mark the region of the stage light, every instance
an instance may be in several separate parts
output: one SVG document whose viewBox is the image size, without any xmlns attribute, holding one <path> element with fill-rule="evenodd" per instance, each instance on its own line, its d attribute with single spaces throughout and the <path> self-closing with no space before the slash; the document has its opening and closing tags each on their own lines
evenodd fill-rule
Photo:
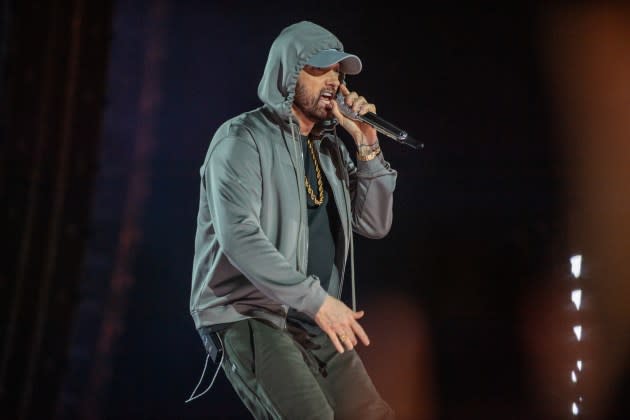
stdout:
<svg viewBox="0 0 630 420">
<path fill-rule="evenodd" d="M 571 299 L 573 303 L 574 303 L 577 310 L 579 310 L 581 305 L 582 290 L 581 289 L 577 289 L 572 291 L 571 295 Z"/>
<path fill-rule="evenodd" d="M 579 278 L 581 274 L 581 270 L 582 256 L 578 254 L 579 255 L 575 255 L 570 258 L 571 270 L 572 273 L 575 278 Z"/>
<path fill-rule="evenodd" d="M 571 276 L 575 279 L 579 279 L 581 276 L 581 270 L 583 259 L 581 254 L 574 254 L 569 259 Z M 571 301 L 577 311 L 580 311 L 582 304 L 582 299 L 583 291 L 581 287 L 574 287 L 571 291 Z M 573 368 L 570 373 L 571 383 L 577 386 L 578 380 L 578 376 L 582 373 L 583 364 L 581 359 L 577 359 L 574 370 Z M 573 417 L 577 417 L 580 413 L 580 407 L 582 403 L 582 398 L 579 394 L 573 397 L 573 401 L 571 404 L 571 410 Z M 574 334 L 578 342 L 581 342 L 583 329 L 582 325 L 576 322 L 572 328 Z M 581 382 L 584 379 L 580 378 Z"/>
<path fill-rule="evenodd" d="M 582 326 L 580 325 L 576 325 L 578 326 L 574 326 L 573 329 L 575 335 L 578 341 L 582 340 L 581 339 L 582 331 Z"/>
<path fill-rule="evenodd" d="M 573 402 L 572 407 L 572 412 L 574 416 L 577 416 L 579 413 L 579 408 L 577 404 L 578 403 Z"/>
</svg>

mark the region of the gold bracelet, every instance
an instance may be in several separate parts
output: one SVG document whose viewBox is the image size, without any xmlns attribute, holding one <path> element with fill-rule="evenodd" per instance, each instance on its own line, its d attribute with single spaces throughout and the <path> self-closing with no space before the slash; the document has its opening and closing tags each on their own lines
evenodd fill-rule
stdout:
<svg viewBox="0 0 630 420">
<path fill-rule="evenodd" d="M 361 160 L 362 161 L 368 161 L 372 160 L 381 153 L 381 149 L 377 142 L 377 144 L 371 149 L 370 153 L 366 154 L 357 153 L 357 159 Z"/>
</svg>

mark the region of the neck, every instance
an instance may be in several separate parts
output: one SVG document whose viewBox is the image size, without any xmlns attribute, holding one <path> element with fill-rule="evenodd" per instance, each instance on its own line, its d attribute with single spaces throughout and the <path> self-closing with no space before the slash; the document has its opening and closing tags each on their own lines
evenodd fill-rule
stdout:
<svg viewBox="0 0 630 420">
<path fill-rule="evenodd" d="M 316 123 L 306 116 L 299 108 L 292 104 L 292 111 L 300 127 L 300 133 L 303 135 L 308 136 Z"/>
</svg>

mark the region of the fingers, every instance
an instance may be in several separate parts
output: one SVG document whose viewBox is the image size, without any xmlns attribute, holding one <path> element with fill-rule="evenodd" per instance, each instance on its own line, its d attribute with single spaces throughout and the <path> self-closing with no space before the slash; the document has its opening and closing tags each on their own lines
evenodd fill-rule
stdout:
<svg viewBox="0 0 630 420">
<path fill-rule="evenodd" d="M 352 326 L 354 334 L 353 336 L 358 336 L 358 337 L 364 345 L 368 346 L 370 345 L 370 341 L 368 336 L 364 330 L 361 325 L 356 322 L 352 325 Z M 355 339 L 355 345 L 357 344 L 356 337 Z"/>
<path fill-rule="evenodd" d="M 332 113 L 333 115 L 344 129 L 357 141 L 356 139 L 362 139 L 362 133 L 360 128 L 357 124 L 359 123 L 353 121 L 345 116 L 340 110 L 338 105 L 336 101 L 332 101 Z"/>
<path fill-rule="evenodd" d="M 365 345 L 369 345 L 369 340 L 366 333 L 357 320 L 361 318 L 365 315 L 365 311 L 354 311 L 348 307 L 342 302 L 334 298 L 327 296 L 314 318 L 317 324 L 329 337 L 338 352 L 342 353 L 346 350 L 351 350 L 358 344 L 359 340 Z"/>
<path fill-rule="evenodd" d="M 341 112 L 339 108 L 339 106 L 336 101 L 331 101 L 332 107 L 332 113 L 337 120 L 342 123 L 342 126 L 346 118 Z"/>
<path fill-rule="evenodd" d="M 362 122 L 354 118 L 346 117 L 340 110 L 336 101 L 332 101 L 332 112 L 335 117 L 343 128 L 352 136 L 357 145 L 368 144 L 373 144 L 378 141 L 377 132 L 375 127 L 368 123 Z M 339 91 L 344 97 L 344 101 L 347 106 L 351 108 L 353 112 L 360 115 L 364 115 L 369 112 L 376 113 L 376 109 L 375 105 L 368 102 L 367 99 L 355 92 L 351 92 L 346 85 L 342 84 L 339 87 Z"/>
<path fill-rule="evenodd" d="M 329 337 L 331 340 L 336 349 L 339 353 L 343 353 L 344 351 L 344 347 L 341 343 L 339 338 L 337 334 L 333 331 L 334 332 L 328 332 Z"/>
<path fill-rule="evenodd" d="M 337 334 L 338 340 L 347 350 L 352 350 L 358 343 L 358 342 L 354 333 L 350 328 L 347 332 L 341 332 Z"/>
<path fill-rule="evenodd" d="M 364 345 L 368 346 L 370 345 L 370 341 L 364 329 L 357 322 L 353 322 L 347 327 L 338 327 L 337 332 L 328 333 L 337 350 L 341 353 L 343 353 L 343 348 L 350 350 L 357 346 L 360 340 Z"/>
<path fill-rule="evenodd" d="M 350 92 L 346 85 L 341 84 L 340 87 L 341 92 L 344 96 L 344 100 L 347 105 L 351 108 L 353 112 L 363 115 L 368 112 L 376 113 L 376 108 L 374 104 L 369 103 L 365 97 L 361 96 L 356 92 Z"/>
<path fill-rule="evenodd" d="M 353 322 L 349 326 L 345 327 L 339 325 L 334 329 L 332 328 L 326 332 L 338 352 L 342 353 L 346 350 L 353 350 L 358 344 L 360 340 L 364 345 L 369 346 L 370 344 L 369 338 L 364 330 L 357 322 Z"/>
</svg>

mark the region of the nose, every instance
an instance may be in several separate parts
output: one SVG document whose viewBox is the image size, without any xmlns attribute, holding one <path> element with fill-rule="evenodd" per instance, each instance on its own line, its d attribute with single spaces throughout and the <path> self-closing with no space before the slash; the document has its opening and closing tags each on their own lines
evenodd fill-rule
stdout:
<svg viewBox="0 0 630 420">
<path fill-rule="evenodd" d="M 341 82 L 341 73 L 338 71 L 333 70 L 328 73 L 327 82 L 328 85 L 336 90 L 339 86 Z"/>
</svg>

